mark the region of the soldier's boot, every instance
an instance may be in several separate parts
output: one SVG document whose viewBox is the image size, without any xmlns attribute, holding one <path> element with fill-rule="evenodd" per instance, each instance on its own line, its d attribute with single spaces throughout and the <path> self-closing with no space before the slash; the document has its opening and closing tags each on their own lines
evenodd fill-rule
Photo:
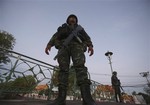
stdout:
<svg viewBox="0 0 150 105">
<path fill-rule="evenodd" d="M 96 105 L 96 104 L 91 95 L 90 89 L 90 85 L 86 84 L 84 84 L 80 86 L 81 93 L 83 100 L 83 101 L 82 105 Z"/>
<path fill-rule="evenodd" d="M 82 105 L 86 105 L 86 104 L 83 99 Z"/>
<path fill-rule="evenodd" d="M 58 95 L 56 99 L 50 104 L 47 105 L 66 105 L 66 98 L 67 90 L 61 87 L 59 87 L 58 90 Z"/>
</svg>

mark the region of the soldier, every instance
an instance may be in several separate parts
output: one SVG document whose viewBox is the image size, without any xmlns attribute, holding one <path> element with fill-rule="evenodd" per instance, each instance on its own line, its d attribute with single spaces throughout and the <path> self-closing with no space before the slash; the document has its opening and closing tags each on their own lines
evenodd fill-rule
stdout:
<svg viewBox="0 0 150 105">
<path fill-rule="evenodd" d="M 121 96 L 121 92 L 120 88 L 121 84 L 119 79 L 117 77 L 117 72 L 115 70 L 112 75 L 111 80 L 112 86 L 115 92 L 115 94 L 116 102 L 122 102 Z M 119 97 L 119 101 L 118 100 Z"/>
<path fill-rule="evenodd" d="M 90 86 L 91 82 L 88 78 L 87 71 L 88 70 L 86 66 L 85 65 L 85 57 L 84 53 L 87 49 L 88 47 L 88 53 L 90 53 L 89 57 L 90 56 L 93 55 L 94 51 L 93 49 L 93 45 L 91 39 L 85 31 L 83 28 L 82 30 L 78 31 L 77 34 L 79 39 L 78 40 L 75 36 L 68 45 L 67 48 L 63 49 L 65 51 L 62 51 L 60 56 L 58 56 L 57 60 L 59 64 L 60 72 L 59 70 L 58 81 L 59 81 L 58 88 L 58 92 L 59 90 L 58 96 L 51 105 L 66 105 L 66 97 L 68 82 L 68 74 L 70 62 L 70 59 L 72 59 L 73 65 L 75 69 L 76 73 L 77 81 L 78 86 L 80 87 L 81 93 L 83 100 L 83 105 L 96 105 L 96 104 L 91 95 L 90 90 Z M 70 34 L 77 26 L 78 28 L 78 17 L 73 14 L 72 14 L 68 16 L 68 17 L 65 24 L 64 24 L 57 29 L 57 31 L 52 37 L 48 43 L 45 49 L 45 53 L 49 55 L 49 51 L 51 50 L 51 47 L 55 46 L 56 49 L 58 49 L 58 53 L 62 47 L 62 44 Z"/>
</svg>

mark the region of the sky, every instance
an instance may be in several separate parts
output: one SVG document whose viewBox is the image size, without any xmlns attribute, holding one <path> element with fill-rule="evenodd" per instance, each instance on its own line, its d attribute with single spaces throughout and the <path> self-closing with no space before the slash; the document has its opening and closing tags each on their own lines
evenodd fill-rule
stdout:
<svg viewBox="0 0 150 105">
<path fill-rule="evenodd" d="M 89 53 L 85 52 L 86 58 L 86 65 L 91 76 L 91 79 L 103 84 L 111 84 L 111 71 L 108 59 L 105 55 L 106 52 L 109 51 L 113 52 L 112 59 L 112 64 L 113 70 L 118 72 L 118 76 L 123 86 L 139 85 L 147 83 L 146 79 L 142 77 L 139 73 L 144 72 L 150 71 L 150 0 L 0 0 L 0 30 L 4 30 L 12 34 L 16 38 L 16 42 L 15 46 L 13 50 L 23 54 L 37 59 L 53 65 L 58 65 L 57 61 L 52 60 L 58 51 L 53 47 L 51 50 L 50 55 L 46 55 L 44 51 L 46 46 L 52 35 L 56 32 L 58 27 L 65 23 L 67 18 L 71 14 L 75 14 L 78 18 L 78 24 L 84 27 L 85 30 L 91 38 L 94 46 L 94 56 L 89 57 Z M 130 89 L 126 89 L 126 91 L 130 91 Z M 150 76 L 147 78 L 150 80 Z"/>
</svg>

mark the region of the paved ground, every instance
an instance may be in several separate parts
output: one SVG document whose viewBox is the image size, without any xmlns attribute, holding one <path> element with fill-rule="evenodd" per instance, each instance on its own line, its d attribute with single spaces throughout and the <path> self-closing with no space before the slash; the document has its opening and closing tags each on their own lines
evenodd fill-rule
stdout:
<svg viewBox="0 0 150 105">
<path fill-rule="evenodd" d="M 53 101 L 47 101 L 43 100 L 45 101 L 39 100 L 6 100 L 8 101 L 4 100 L 0 100 L 0 105 L 47 105 L 51 103 Z M 133 104 L 121 103 L 111 102 L 97 102 L 96 101 L 97 105 L 135 105 Z M 67 101 L 67 105 L 82 105 L 82 102 L 80 101 Z"/>
</svg>

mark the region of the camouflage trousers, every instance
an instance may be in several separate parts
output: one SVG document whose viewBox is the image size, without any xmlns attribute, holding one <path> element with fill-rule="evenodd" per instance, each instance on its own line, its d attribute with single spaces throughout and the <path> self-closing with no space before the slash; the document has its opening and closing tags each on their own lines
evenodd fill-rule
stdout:
<svg viewBox="0 0 150 105">
<path fill-rule="evenodd" d="M 58 60 L 60 70 L 59 73 L 58 77 L 59 85 L 64 86 L 62 87 L 67 87 L 68 85 L 68 84 L 69 68 L 71 60 L 72 60 L 73 64 L 73 66 L 76 72 L 77 82 L 77 83 L 79 86 L 83 84 L 91 84 L 90 80 L 88 79 L 87 68 L 86 66 L 85 68 L 85 57 L 84 50 L 85 50 L 83 46 L 80 44 L 73 44 L 71 45 L 70 45 L 63 51 L 61 56 L 59 56 L 57 60 Z"/>
</svg>

